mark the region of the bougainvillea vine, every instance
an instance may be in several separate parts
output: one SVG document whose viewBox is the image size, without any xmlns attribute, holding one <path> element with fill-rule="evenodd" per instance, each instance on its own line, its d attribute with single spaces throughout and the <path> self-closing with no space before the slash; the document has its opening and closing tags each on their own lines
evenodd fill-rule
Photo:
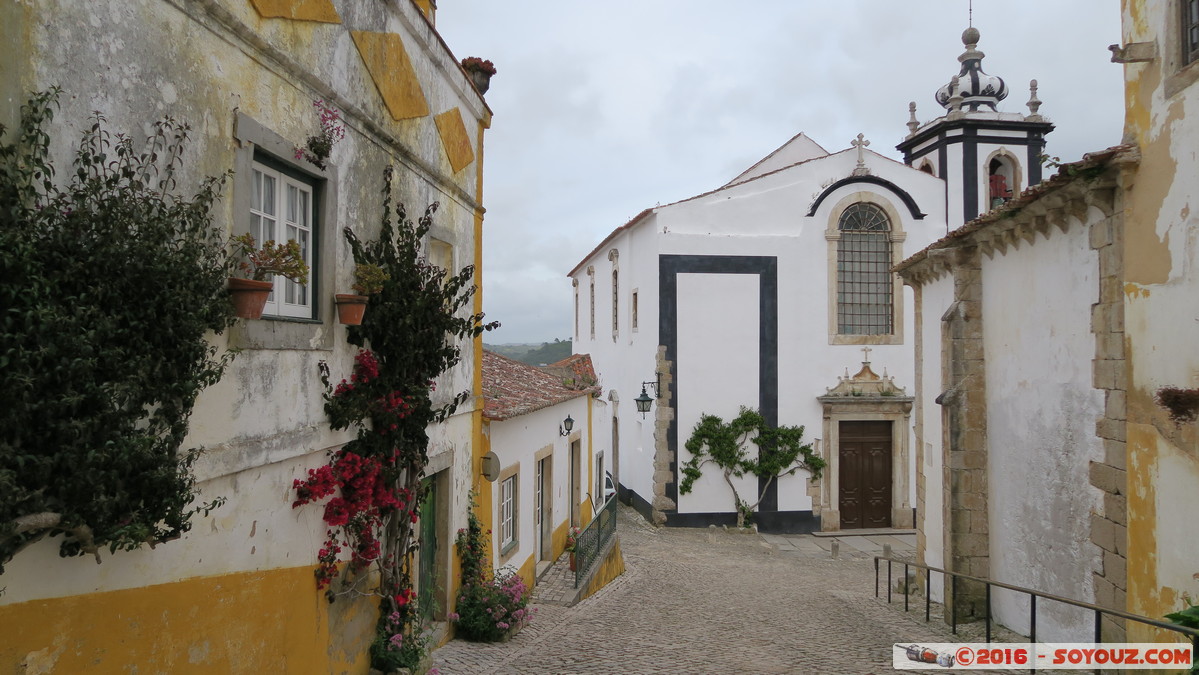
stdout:
<svg viewBox="0 0 1199 675">
<path fill-rule="evenodd" d="M 461 361 L 461 347 L 499 323 L 483 324 L 483 314 L 468 311 L 475 289 L 473 267 L 469 266 L 454 274 L 427 262 L 421 247 L 437 209 L 436 202 L 414 223 L 400 203 L 393 206 L 391 195 L 392 170 L 385 171 L 384 214 L 377 239 L 364 243 L 348 228 L 344 231 L 356 265 L 376 265 L 385 275 L 381 290 L 371 295 L 363 324 L 348 327 L 348 342 L 359 347 L 349 379 L 332 384 L 328 365 L 321 363 L 321 377 L 326 389 L 325 408 L 332 430 L 352 429 L 356 437 L 332 453 L 326 465 L 310 470 L 307 479 L 295 481 L 294 509 L 323 500 L 326 540 L 318 553 L 317 582 L 332 603 L 341 594 L 375 595 L 380 599 L 380 613 L 371 650 L 372 667 L 387 671 L 416 665 L 423 653 L 425 638 L 410 568 L 420 544 L 415 534 L 425 490 L 424 472 L 428 459 L 428 426 L 447 420 L 470 395 L 468 391 L 436 396 L 434 381 Z M 379 574 L 363 574 L 373 566 Z"/>
</svg>

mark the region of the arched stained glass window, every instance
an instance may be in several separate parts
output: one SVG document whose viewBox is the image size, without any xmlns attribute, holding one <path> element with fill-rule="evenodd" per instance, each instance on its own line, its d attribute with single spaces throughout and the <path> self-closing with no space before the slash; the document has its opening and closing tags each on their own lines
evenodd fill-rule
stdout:
<svg viewBox="0 0 1199 675">
<path fill-rule="evenodd" d="M 885 212 L 877 206 L 867 203 L 855 203 L 843 212 L 838 223 L 840 234 L 837 251 L 837 279 L 838 333 L 845 335 L 873 335 L 893 333 L 892 310 L 892 292 L 890 224 Z"/>
</svg>

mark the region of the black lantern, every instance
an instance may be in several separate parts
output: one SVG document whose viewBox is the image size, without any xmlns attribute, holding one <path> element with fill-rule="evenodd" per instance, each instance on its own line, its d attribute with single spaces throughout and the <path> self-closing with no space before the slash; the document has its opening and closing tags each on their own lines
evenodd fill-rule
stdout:
<svg viewBox="0 0 1199 675">
<path fill-rule="evenodd" d="M 653 381 L 647 381 L 642 383 L 642 387 L 640 395 L 634 399 L 637 411 L 642 414 L 643 419 L 646 413 L 650 411 L 653 400 L 647 395 L 646 386 L 653 387 L 655 394 L 655 398 L 660 398 L 660 379 Z M 659 379 L 660 374 L 655 374 Z"/>
<path fill-rule="evenodd" d="M 640 395 L 634 399 L 637 411 L 643 415 L 643 416 L 650 411 L 652 405 L 653 399 L 649 397 L 643 384 Z"/>
<path fill-rule="evenodd" d="M 569 415 L 564 419 L 560 428 L 560 436 L 568 436 L 573 429 L 574 421 Z"/>
</svg>

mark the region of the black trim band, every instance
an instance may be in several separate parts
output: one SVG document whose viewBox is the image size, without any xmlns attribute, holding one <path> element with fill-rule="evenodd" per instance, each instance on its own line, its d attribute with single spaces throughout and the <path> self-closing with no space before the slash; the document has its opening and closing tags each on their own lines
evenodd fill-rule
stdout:
<svg viewBox="0 0 1199 675">
<path fill-rule="evenodd" d="M 673 364 L 674 376 L 669 384 L 670 400 L 676 413 L 668 425 L 667 442 L 672 458 L 669 469 L 674 479 L 664 486 L 666 496 L 677 504 L 678 462 L 678 436 L 679 384 L 685 377 L 678 364 L 677 293 L 677 275 L 682 273 L 731 274 L 755 274 L 759 276 L 759 409 L 768 424 L 774 427 L 778 422 L 778 286 L 777 258 L 772 256 L 731 256 L 659 255 L 659 343 L 665 347 L 665 359 Z M 764 512 L 777 511 L 777 481 L 772 481 L 764 494 L 758 509 Z M 759 478 L 759 491 L 766 479 Z"/>
<path fill-rule="evenodd" d="M 831 193 L 844 186 L 856 183 L 867 183 L 882 187 L 892 192 L 906 205 L 914 219 L 921 220 L 927 215 L 921 212 L 915 201 L 909 193 L 893 183 L 884 179 L 871 175 L 849 177 L 838 181 L 824 190 L 813 203 L 806 217 L 813 217 L 821 204 Z"/>
</svg>

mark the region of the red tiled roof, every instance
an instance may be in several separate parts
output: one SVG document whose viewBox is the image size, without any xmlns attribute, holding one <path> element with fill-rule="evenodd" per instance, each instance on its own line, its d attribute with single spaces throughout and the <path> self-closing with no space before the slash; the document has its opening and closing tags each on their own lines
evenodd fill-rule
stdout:
<svg viewBox="0 0 1199 675">
<path fill-rule="evenodd" d="M 493 420 L 506 420 L 569 400 L 598 392 L 594 371 L 589 355 L 575 355 L 542 369 L 484 350 L 482 368 L 483 379 L 484 417 Z"/>
<path fill-rule="evenodd" d="M 1088 178 L 1090 170 L 1101 169 L 1137 147 L 1130 144 L 1111 146 L 1105 150 L 1084 154 L 1082 160 L 1060 165 L 1057 173 L 1049 179 L 1026 189 L 1013 199 L 954 230 L 944 237 L 932 243 L 893 267 L 892 271 L 901 274 L 927 260 L 930 251 L 952 247 L 957 241 L 970 236 L 982 230 L 1002 224 L 1014 217 L 1025 207 L 1067 186 Z"/>
</svg>

